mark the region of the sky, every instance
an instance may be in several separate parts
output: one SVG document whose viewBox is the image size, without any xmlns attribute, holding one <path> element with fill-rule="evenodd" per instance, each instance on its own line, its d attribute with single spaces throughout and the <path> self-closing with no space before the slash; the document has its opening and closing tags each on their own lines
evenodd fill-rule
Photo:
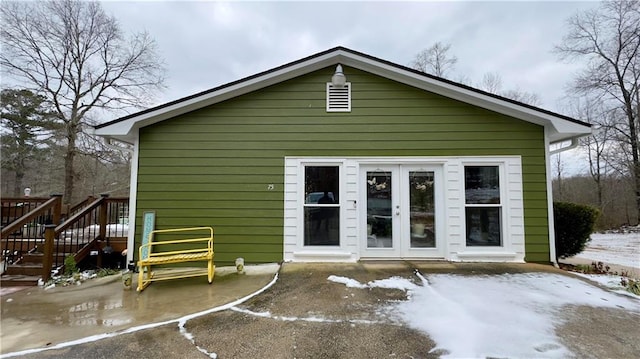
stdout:
<svg viewBox="0 0 640 359">
<path fill-rule="evenodd" d="M 561 113 L 567 113 L 563 99 L 567 85 L 584 64 L 563 62 L 552 51 L 554 45 L 559 43 L 566 32 L 566 19 L 577 12 L 596 7 L 598 2 L 574 2 L 540 1 L 534 2 L 420 1 L 406 2 L 384 1 L 330 2 L 326 1 L 264 2 L 166 1 L 106 1 L 102 3 L 106 12 L 116 17 L 125 33 L 148 31 L 156 41 L 167 71 L 166 90 L 157 97 L 156 104 L 161 104 L 258 73 L 336 46 L 342 46 L 402 65 L 408 65 L 418 52 L 438 42 L 451 44 L 451 54 L 459 58 L 456 67 L 449 77 L 455 81 L 464 78 L 473 85 L 478 83 L 487 72 L 497 73 L 501 76 L 504 89 L 517 89 L 538 94 L 542 101 L 541 107 Z"/>
</svg>

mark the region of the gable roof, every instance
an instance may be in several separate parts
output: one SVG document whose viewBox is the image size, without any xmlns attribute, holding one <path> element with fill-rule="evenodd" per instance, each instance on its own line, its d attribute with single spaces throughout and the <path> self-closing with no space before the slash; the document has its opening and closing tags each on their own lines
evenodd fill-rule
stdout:
<svg viewBox="0 0 640 359">
<path fill-rule="evenodd" d="M 591 134 L 591 125 L 587 123 L 559 114 L 438 77 L 343 47 L 336 47 L 284 65 L 232 82 L 173 101 L 132 114 L 95 126 L 95 134 L 130 143 L 134 142 L 140 128 L 257 90 L 333 65 L 339 64 L 364 71 L 453 99 L 546 127 L 550 142 L 559 142 Z"/>
</svg>

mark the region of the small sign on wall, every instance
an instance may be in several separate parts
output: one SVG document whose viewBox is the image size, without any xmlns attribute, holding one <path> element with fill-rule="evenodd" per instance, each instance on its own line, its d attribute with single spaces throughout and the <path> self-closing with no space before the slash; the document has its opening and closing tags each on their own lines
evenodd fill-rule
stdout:
<svg viewBox="0 0 640 359">
<path fill-rule="evenodd" d="M 149 240 L 149 234 L 154 230 L 155 226 L 155 211 L 147 211 L 143 213 L 143 219 L 142 236 L 141 245 L 147 244 Z M 142 249 L 141 255 L 140 259 L 144 259 L 148 258 L 148 253 L 149 249 L 147 247 Z"/>
</svg>

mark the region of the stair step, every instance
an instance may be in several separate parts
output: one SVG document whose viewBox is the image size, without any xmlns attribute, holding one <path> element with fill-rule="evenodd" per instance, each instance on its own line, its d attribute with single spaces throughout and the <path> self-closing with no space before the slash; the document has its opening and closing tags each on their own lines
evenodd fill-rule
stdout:
<svg viewBox="0 0 640 359">
<path fill-rule="evenodd" d="M 30 263 L 37 264 L 42 264 L 44 258 L 44 254 L 40 253 L 28 253 L 23 255 L 22 259 L 19 264 L 26 264 Z"/>
<path fill-rule="evenodd" d="M 42 277 L 38 276 L 22 275 L 2 275 L 0 278 L 0 287 L 23 286 L 35 286 L 38 284 L 38 280 Z"/>
<path fill-rule="evenodd" d="M 18 264 L 8 265 L 5 272 L 8 275 L 19 275 L 38 276 L 42 274 L 43 268 L 42 264 L 31 264 L 27 263 L 25 264 Z"/>
<path fill-rule="evenodd" d="M 12 265 L 18 266 L 29 265 L 27 266 L 33 265 L 37 265 L 42 267 L 44 259 L 44 254 L 40 253 L 27 253 L 29 254 L 24 254 L 22 258 L 17 262 Z M 58 253 L 53 255 L 53 263 L 57 263 L 61 264 L 64 263 L 65 258 L 69 255 L 73 255 L 75 253 Z"/>
</svg>

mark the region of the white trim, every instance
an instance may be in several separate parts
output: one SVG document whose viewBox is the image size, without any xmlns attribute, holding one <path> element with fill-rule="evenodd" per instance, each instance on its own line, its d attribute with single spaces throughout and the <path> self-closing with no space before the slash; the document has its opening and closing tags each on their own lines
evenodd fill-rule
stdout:
<svg viewBox="0 0 640 359">
<path fill-rule="evenodd" d="M 359 201 L 362 205 L 358 214 L 358 225 L 360 236 L 358 237 L 359 249 L 358 254 L 363 257 L 370 258 L 393 258 L 397 259 L 401 258 L 401 245 L 402 227 L 400 214 L 395 212 L 402 210 L 399 207 L 401 201 L 400 184 L 400 165 L 387 163 L 383 164 L 379 163 L 359 163 L 359 170 L 356 185 L 360 192 Z M 391 242 L 391 247 L 368 247 L 367 223 L 367 217 L 368 197 L 363 185 L 367 183 L 367 172 L 378 172 L 389 173 L 391 181 L 391 224 L 393 228 Z"/>
<path fill-rule="evenodd" d="M 447 228 L 445 224 L 448 210 L 444 200 L 445 194 L 444 168 L 445 162 L 431 163 L 419 162 L 387 164 L 373 163 L 361 163 L 359 167 L 358 185 L 366 183 L 367 172 L 377 171 L 390 172 L 392 181 L 391 189 L 392 197 L 392 220 L 393 230 L 392 247 L 368 247 L 369 239 L 362 230 L 367 227 L 367 212 L 365 207 L 358 214 L 358 223 L 361 230 L 359 238 L 360 249 L 359 253 L 362 258 L 395 259 L 407 259 L 411 258 L 430 259 L 444 259 L 447 234 Z M 410 243 L 411 234 L 410 223 L 410 208 L 409 189 L 405 184 L 411 171 L 417 171 L 434 172 L 434 203 L 436 211 L 435 220 L 435 247 L 411 248 Z M 360 203 L 367 204 L 367 191 L 361 190 L 359 198 Z"/>
<path fill-rule="evenodd" d="M 397 66 L 348 51 L 343 48 L 338 48 L 324 54 L 312 57 L 302 62 L 294 63 L 230 85 L 222 87 L 220 89 L 177 102 L 171 105 L 135 115 L 125 120 L 97 129 L 96 134 L 100 136 L 111 136 L 123 141 L 132 143 L 137 133 L 136 129 L 146 126 L 254 91 L 315 71 L 337 64 L 361 70 L 421 89 L 522 120 L 551 128 L 547 137 L 552 142 L 591 134 L 591 127 L 573 122 L 557 116 L 462 87 L 457 85 L 410 71 Z"/>
<path fill-rule="evenodd" d="M 557 266 L 556 257 L 555 232 L 555 227 L 553 205 L 553 192 L 551 169 L 550 152 L 549 148 L 550 146 L 550 142 L 547 135 L 547 131 L 545 127 L 545 161 L 546 183 L 547 181 L 546 187 L 548 207 L 548 238 L 550 258 L 550 262 Z"/>
<path fill-rule="evenodd" d="M 458 260 L 487 261 L 495 261 L 524 262 L 525 253 L 524 212 L 523 187 L 521 158 L 517 156 L 497 156 L 492 160 L 482 160 L 468 157 L 461 161 L 460 166 L 461 215 L 461 237 L 460 250 L 453 256 Z M 501 204 L 498 208 L 501 208 L 501 246 L 466 246 L 466 210 L 464 166 L 499 166 Z"/>
<path fill-rule="evenodd" d="M 345 83 L 345 85 L 341 87 L 335 87 L 331 82 L 327 82 L 326 87 L 326 112 L 351 112 L 351 83 L 349 82 Z M 346 96 L 346 98 L 338 99 L 334 98 L 341 95 L 342 96 Z"/>
<path fill-rule="evenodd" d="M 465 251 L 475 251 L 489 252 L 496 251 L 497 248 L 506 248 L 510 247 L 510 239 L 508 229 L 508 224 L 506 219 L 509 218 L 509 207 L 507 203 L 509 199 L 506 192 L 507 182 L 505 166 L 505 162 L 501 161 L 480 162 L 476 161 L 462 161 L 462 174 L 461 189 L 463 196 L 463 213 L 465 217 L 462 222 L 464 237 L 464 245 Z M 466 244 L 467 240 L 466 235 L 466 208 L 500 208 L 500 246 L 469 246 Z M 467 166 L 472 167 L 484 166 L 491 167 L 498 167 L 499 185 L 500 203 L 496 204 L 466 204 L 466 174 L 465 169 Z"/>
<path fill-rule="evenodd" d="M 284 260 L 287 261 L 296 256 L 299 261 L 312 261 L 321 259 L 328 260 L 333 256 L 340 256 L 339 253 L 348 256 L 348 246 L 346 220 L 348 204 L 348 197 L 345 182 L 345 159 L 331 158 L 285 158 L 285 169 L 284 238 Z M 338 195 L 340 208 L 340 244 L 336 246 L 314 246 L 304 245 L 304 179 L 306 166 L 337 166 L 339 170 L 339 191 Z"/>
<path fill-rule="evenodd" d="M 444 156 L 442 157 L 285 157 L 284 235 L 283 256 L 285 261 L 345 261 L 349 262 L 372 257 L 362 251 L 366 231 L 362 223 L 362 209 L 366 210 L 366 198 L 364 204 L 361 184 L 361 166 L 374 166 L 393 165 L 398 167 L 419 165 L 437 167 L 441 167 L 442 196 L 441 217 L 446 222 L 438 232 L 442 237 L 440 259 L 455 261 L 497 261 L 524 262 L 525 248 L 523 188 L 521 156 Z M 304 189 L 300 182 L 304 179 L 303 164 L 335 164 L 341 163 L 341 182 L 340 187 L 341 209 L 341 239 L 339 247 L 304 247 L 301 212 Z M 466 247 L 466 236 L 464 228 L 464 164 L 471 165 L 493 164 L 501 166 L 501 190 L 503 238 L 503 247 Z M 377 259 L 400 259 L 400 252 L 396 255 Z M 417 258 L 421 255 L 411 255 L 411 258 Z"/>
<path fill-rule="evenodd" d="M 129 214 L 127 246 L 127 264 L 134 260 L 135 244 L 136 213 L 137 193 L 138 165 L 139 163 L 139 137 L 137 135 L 133 146 L 134 146 L 131 163 L 130 191 L 129 196 Z"/>
<path fill-rule="evenodd" d="M 560 141 L 554 143 L 550 143 L 547 147 L 550 155 L 558 154 L 575 148 L 579 146 L 579 137 L 572 137 L 571 139 Z M 556 149 L 551 150 L 550 146 L 554 146 L 555 145 L 559 146 Z M 570 140 L 570 142 L 567 146 L 563 144 Z M 546 139 L 546 129 L 545 131 L 545 141 Z"/>
</svg>

